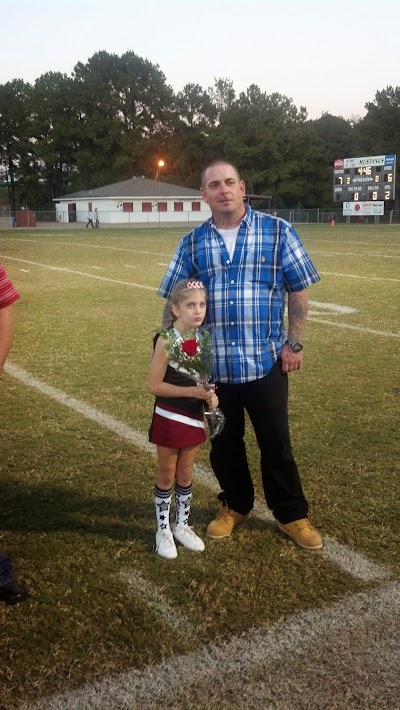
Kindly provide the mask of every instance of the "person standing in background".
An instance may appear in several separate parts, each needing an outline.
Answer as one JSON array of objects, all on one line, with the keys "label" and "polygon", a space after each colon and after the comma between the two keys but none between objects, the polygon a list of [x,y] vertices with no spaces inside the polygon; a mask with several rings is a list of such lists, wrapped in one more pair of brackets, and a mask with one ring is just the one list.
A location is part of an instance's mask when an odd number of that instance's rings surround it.
[{"label": "person standing in background", "polygon": [[90,227],[88,226],[91,225],[93,229],[94,227],[93,218],[93,214],[91,210],[89,210],[88,213],[87,217],[87,221],[86,228]]}]

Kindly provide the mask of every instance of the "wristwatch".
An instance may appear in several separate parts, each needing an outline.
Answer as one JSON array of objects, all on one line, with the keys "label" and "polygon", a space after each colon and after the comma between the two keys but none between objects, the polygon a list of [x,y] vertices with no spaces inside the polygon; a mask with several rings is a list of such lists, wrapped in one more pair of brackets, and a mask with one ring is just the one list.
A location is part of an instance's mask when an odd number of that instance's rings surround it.
[{"label": "wristwatch", "polygon": [[288,346],[292,351],[292,352],[297,353],[301,352],[303,349],[303,344],[299,342],[290,341],[287,339],[284,344]]}]

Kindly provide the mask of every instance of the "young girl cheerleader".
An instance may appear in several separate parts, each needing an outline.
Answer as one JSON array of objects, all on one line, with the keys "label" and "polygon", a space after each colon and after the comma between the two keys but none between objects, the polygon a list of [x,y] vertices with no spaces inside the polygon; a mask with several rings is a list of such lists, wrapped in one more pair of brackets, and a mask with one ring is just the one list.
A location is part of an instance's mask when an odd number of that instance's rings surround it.
[{"label": "young girl cheerleader", "polygon": [[[182,358],[175,357],[177,350],[184,353],[183,358],[189,361],[192,356],[198,360],[201,354],[202,336],[197,330],[203,323],[206,312],[206,291],[202,282],[194,280],[183,280],[176,284],[169,301],[173,323],[167,333],[155,335],[154,350],[150,369],[149,390],[155,397],[154,412],[148,439],[157,446],[158,470],[155,486],[155,505],[157,521],[156,550],[161,557],[172,559],[177,556],[175,540],[190,550],[203,551],[205,545],[188,524],[192,494],[192,469],[200,444],[206,440],[204,421],[204,402],[213,409],[218,406],[218,399],[214,391],[196,383],[195,377],[182,365]],[[170,522],[170,510],[173,484],[175,484],[175,521],[171,531]],[[187,331],[190,331],[190,339],[186,339]],[[173,341],[173,348],[167,348]]]}]

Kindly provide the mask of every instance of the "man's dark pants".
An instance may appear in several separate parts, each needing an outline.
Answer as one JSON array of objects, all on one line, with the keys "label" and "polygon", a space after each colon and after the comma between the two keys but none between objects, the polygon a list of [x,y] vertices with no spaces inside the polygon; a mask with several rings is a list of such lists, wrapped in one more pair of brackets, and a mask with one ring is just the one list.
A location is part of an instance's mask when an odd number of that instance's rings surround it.
[{"label": "man's dark pants", "polygon": [[292,453],[288,421],[288,376],[282,373],[280,358],[267,375],[261,379],[239,384],[216,383],[219,405],[226,417],[226,424],[223,432],[213,440],[210,460],[215,474],[223,491],[218,497],[227,503],[228,507],[242,514],[247,514],[252,509],[254,502],[254,489],[249,469],[244,441],[245,419],[246,409],[252,423],[261,453],[261,471],[265,497],[268,506],[276,518],[283,524],[307,517],[308,505],[304,496],[297,466]]}]

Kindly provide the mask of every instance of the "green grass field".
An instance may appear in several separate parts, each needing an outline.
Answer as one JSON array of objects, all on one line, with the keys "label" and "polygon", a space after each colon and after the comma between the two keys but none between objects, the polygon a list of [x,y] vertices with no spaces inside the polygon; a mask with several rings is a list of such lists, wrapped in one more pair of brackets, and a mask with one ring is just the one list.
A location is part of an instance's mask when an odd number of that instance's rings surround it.
[{"label": "green grass field", "polygon": [[[0,259],[22,296],[16,305],[17,333],[1,388],[0,548],[12,556],[16,575],[31,590],[31,601],[13,608],[0,606],[1,644],[1,710],[27,707],[58,691],[66,694],[87,683],[116,677],[133,670],[139,672],[215,643],[228,643],[234,636],[272,627],[297,613],[326,609],[361,592],[373,593],[382,582],[348,573],[324,554],[306,553],[278,534],[269,521],[255,515],[228,540],[207,542],[202,555],[180,548],[176,561],[161,560],[153,551],[155,524],[152,495],[156,460],[141,444],[146,438],[154,402],[146,390],[151,338],[160,321],[163,304],[156,291],[182,230],[100,230],[95,234],[82,230],[0,230]],[[310,290],[310,315],[305,337],[305,364],[303,370],[290,376],[290,406],[292,442],[311,509],[310,516],[322,533],[384,569],[390,579],[399,575],[399,380],[400,226],[307,226],[297,228],[323,279]],[[139,435],[131,441],[29,383],[30,376],[134,430]],[[191,523],[202,537],[217,508],[215,493],[204,475],[195,479]],[[258,450],[250,428],[246,437],[259,503],[263,504],[258,465]],[[339,705],[332,696],[332,703],[300,706],[314,708],[367,707],[360,704]],[[165,601],[165,612],[158,611],[148,601],[153,593]],[[208,443],[199,454],[198,464],[208,470]],[[92,707],[148,707],[132,699],[130,705],[106,704]],[[27,372],[28,384],[16,376],[16,366]],[[204,707],[176,700],[176,708]],[[174,613],[181,619],[181,629],[169,623]]]}]

